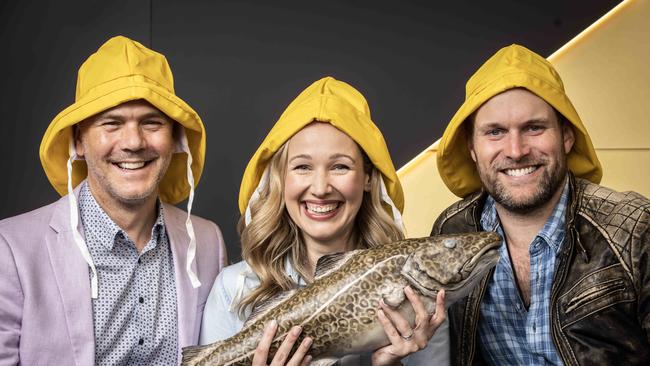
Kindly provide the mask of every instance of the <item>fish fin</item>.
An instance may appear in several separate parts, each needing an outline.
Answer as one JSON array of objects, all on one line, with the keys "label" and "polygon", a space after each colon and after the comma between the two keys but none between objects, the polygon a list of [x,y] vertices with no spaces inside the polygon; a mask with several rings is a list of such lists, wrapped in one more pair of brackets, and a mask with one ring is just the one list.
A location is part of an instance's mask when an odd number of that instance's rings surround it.
[{"label": "fish fin", "polygon": [[319,258],[316,265],[315,274],[314,279],[318,279],[334,271],[344,264],[348,259],[357,254],[358,250],[337,253],[325,255]]},{"label": "fish fin", "polygon": [[207,349],[207,348],[213,346],[211,345],[203,345],[201,346],[194,346],[184,347],[182,350],[182,361],[181,365],[186,365],[188,364],[196,358],[198,358],[203,350]]},{"label": "fish fin", "polygon": [[256,321],[264,315],[271,309],[277,307],[281,303],[293,295],[298,289],[292,289],[294,290],[283,291],[268,299],[259,303],[252,311],[251,313],[244,323],[242,329],[247,327]]},{"label": "fish fin", "polygon": [[313,361],[309,363],[309,366],[325,366],[340,365],[340,359],[336,358],[322,358]]}]

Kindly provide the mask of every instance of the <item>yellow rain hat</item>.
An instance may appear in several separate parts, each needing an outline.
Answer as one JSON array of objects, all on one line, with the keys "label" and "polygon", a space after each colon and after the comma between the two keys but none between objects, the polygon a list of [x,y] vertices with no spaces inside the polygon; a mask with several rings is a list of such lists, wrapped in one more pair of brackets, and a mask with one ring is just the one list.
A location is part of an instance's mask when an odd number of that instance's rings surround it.
[{"label": "yellow rain hat", "polygon": [[483,64],[466,84],[466,100],[450,121],[440,141],[437,157],[437,166],[442,180],[455,195],[463,197],[481,188],[481,182],[468,149],[465,129],[461,127],[468,117],[493,96],[514,88],[524,88],[542,98],[566,118],[574,126],[576,141],[567,158],[567,167],[577,176],[599,184],[602,177],[602,169],[587,131],[576,111],[565,92],[562,80],[551,64],[544,58],[522,46],[514,44],[500,50]]},{"label": "yellow rain hat", "polygon": [[297,96],[295,100],[290,104],[270,131],[247,165],[240,187],[239,200],[239,210],[243,215],[254,192],[258,186],[266,168],[271,159],[281,146],[304,127],[312,122],[317,121],[329,123],[349,136],[359,145],[382,175],[388,195],[398,210],[402,213],[404,202],[403,192],[384,139],[380,131],[371,119],[369,107],[363,95],[347,83],[336,80],[331,77],[325,77],[313,83]]},{"label": "yellow rain hat", "polygon": [[[67,174],[66,163],[70,156],[69,148],[72,135],[72,126],[98,113],[132,100],[144,99],[184,127],[189,149],[193,158],[191,166],[194,184],[198,184],[204,165],[206,141],[205,128],[198,114],[182,100],[175,95],[173,83],[173,75],[165,57],[135,41],[122,36],[118,36],[110,39],[85,61],[79,70],[78,74],[75,103],[65,109],[56,116],[50,124],[41,142],[40,151],[41,163],[50,182],[61,196],[67,194]],[[186,154],[174,154],[169,167],[159,186],[160,197],[162,201],[175,204],[187,198],[190,192],[190,188],[187,177]],[[83,160],[76,160],[72,167],[72,186],[78,185],[87,176],[87,166]]]}]

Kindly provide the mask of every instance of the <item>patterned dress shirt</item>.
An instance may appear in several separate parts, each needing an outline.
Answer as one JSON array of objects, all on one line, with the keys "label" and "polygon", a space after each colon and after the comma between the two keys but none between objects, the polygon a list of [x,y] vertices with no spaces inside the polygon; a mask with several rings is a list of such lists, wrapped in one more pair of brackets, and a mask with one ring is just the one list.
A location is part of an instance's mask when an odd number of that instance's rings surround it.
[{"label": "patterned dress shirt", "polygon": [[162,205],[158,202],[158,216],[151,233],[151,238],[139,254],[134,243],[122,229],[116,225],[95,200],[85,181],[79,193],[79,210],[86,242],[98,273],[99,295],[92,302],[95,339],[95,361],[97,365],[177,365],[178,339],[176,289],[171,250],[165,228]]},{"label": "patterned dress shirt", "polygon": [[[506,245],[504,240],[500,249],[500,258],[497,264],[492,278],[488,283],[480,308],[479,333],[483,357],[492,365],[563,365],[552,339],[550,315],[550,296],[555,269],[556,257],[559,253],[565,237],[565,216],[568,199],[568,179],[560,199],[548,220],[529,246],[530,264],[530,304],[527,310],[519,292]],[[481,225],[484,231],[495,231],[504,236],[498,217],[494,199],[489,196],[482,212]]]}]

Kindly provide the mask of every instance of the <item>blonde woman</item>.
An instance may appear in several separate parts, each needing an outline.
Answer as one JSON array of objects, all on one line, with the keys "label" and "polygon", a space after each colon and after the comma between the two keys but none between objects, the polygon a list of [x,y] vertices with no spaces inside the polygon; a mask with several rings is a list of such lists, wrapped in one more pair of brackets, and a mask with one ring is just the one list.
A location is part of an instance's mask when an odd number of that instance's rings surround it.
[{"label": "blonde woman", "polygon": [[[370,118],[370,112],[364,97],[348,84],[327,77],[312,84],[291,103],[253,156],[245,171],[240,190],[239,205],[242,214],[238,227],[241,239],[243,261],[224,269],[215,282],[204,311],[200,342],[209,343],[230,337],[239,331],[253,307],[281,292],[309,284],[313,278],[316,263],[322,255],[376,246],[403,238],[400,212],[403,206],[403,193],[382,135]],[[436,330],[445,319],[442,294],[436,300],[437,310],[434,316],[428,314],[421,298],[407,287],[405,293],[416,311],[416,323],[423,325],[413,328],[401,315],[382,304],[378,318],[392,343],[372,353],[372,365],[399,365],[403,358],[425,348]],[[292,359],[284,358],[299,336],[300,328],[296,327],[286,338],[278,353],[272,364],[300,365],[309,363],[308,350],[312,340],[306,336]],[[269,323],[257,351],[253,365],[265,365],[269,346],[278,325]],[[445,343],[442,352],[431,348],[419,353],[430,363],[437,353],[448,354]],[[359,363],[359,358],[347,357],[341,361],[345,364]]]}]

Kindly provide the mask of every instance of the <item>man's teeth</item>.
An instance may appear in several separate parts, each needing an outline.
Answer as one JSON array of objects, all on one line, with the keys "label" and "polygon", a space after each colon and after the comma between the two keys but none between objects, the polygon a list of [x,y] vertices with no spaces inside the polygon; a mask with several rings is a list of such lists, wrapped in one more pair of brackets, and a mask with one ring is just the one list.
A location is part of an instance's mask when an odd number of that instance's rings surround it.
[{"label": "man's teeth", "polygon": [[145,165],[145,162],[120,162],[122,163],[117,163],[118,166],[123,169],[133,170],[141,168]]},{"label": "man's teeth", "polygon": [[326,213],[330,212],[334,210],[338,207],[338,203],[335,203],[323,205],[320,205],[308,203],[306,205],[308,210],[313,213]]},{"label": "man's teeth", "polygon": [[531,167],[516,169],[508,169],[504,170],[504,171],[506,175],[516,177],[521,176],[529,174],[533,172],[537,169],[537,167],[531,166]]}]

